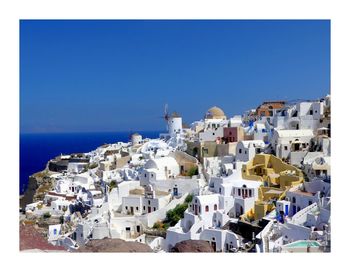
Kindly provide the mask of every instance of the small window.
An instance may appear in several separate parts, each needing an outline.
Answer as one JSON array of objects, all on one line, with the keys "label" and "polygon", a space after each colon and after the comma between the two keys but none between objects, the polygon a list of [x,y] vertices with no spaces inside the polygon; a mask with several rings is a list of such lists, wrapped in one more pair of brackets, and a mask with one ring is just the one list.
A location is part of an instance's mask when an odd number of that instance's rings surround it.
[{"label": "small window", "polygon": [[217,210],[217,204],[214,204],[214,210]]},{"label": "small window", "polygon": [[288,150],[288,147],[286,146],[284,146],[284,150]]},{"label": "small window", "polygon": [[128,206],[125,206],[125,209],[128,210]]},{"label": "small window", "polygon": [[143,206],[143,210],[145,210],[145,206]]},{"label": "small window", "polygon": [[241,154],[242,153],[242,149],[239,149],[239,153]]},{"label": "small window", "polygon": [[147,177],[147,174],[145,173],[144,177]]},{"label": "small window", "polygon": [[238,196],[241,196],[241,189],[238,189]]},{"label": "small window", "polygon": [[151,204],[149,199],[148,201],[148,205],[150,205]]},{"label": "small window", "polygon": [[155,208],[154,206],[153,211],[156,211],[156,207]]},{"label": "small window", "polygon": [[139,207],[136,207],[137,212],[139,209]]},{"label": "small window", "polygon": [[205,207],[205,211],[208,212],[209,212],[209,206],[207,204]]}]

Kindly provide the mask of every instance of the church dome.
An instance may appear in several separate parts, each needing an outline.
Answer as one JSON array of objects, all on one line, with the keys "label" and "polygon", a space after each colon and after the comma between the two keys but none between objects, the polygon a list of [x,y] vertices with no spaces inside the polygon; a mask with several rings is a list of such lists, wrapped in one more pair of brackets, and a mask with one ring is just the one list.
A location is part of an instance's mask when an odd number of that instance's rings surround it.
[{"label": "church dome", "polygon": [[207,112],[205,116],[206,119],[226,119],[225,112],[224,114],[223,110],[218,107],[214,106],[215,107],[210,108]]}]

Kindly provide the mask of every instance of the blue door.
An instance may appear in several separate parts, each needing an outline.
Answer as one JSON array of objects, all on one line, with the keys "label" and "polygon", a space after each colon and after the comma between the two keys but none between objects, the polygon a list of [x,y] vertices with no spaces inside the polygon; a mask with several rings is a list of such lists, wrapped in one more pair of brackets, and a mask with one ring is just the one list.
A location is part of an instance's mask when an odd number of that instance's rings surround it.
[{"label": "blue door", "polygon": [[289,205],[285,205],[285,216],[288,216],[289,210]]}]

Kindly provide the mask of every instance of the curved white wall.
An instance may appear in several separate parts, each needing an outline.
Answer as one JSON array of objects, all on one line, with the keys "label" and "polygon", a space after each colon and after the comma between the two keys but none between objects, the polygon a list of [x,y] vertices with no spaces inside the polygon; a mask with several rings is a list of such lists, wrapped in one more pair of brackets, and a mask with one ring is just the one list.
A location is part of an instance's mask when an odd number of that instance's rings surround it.
[{"label": "curved white wall", "polygon": [[173,136],[177,134],[181,133],[182,129],[182,118],[180,117],[172,117],[174,118],[169,118],[168,123],[168,125],[169,131],[168,131],[171,136]]}]

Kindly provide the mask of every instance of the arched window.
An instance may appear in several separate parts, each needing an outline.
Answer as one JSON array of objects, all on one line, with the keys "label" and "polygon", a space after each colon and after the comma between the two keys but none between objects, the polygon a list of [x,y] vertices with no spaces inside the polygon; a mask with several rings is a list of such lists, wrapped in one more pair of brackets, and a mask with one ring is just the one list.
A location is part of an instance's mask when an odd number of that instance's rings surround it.
[{"label": "arched window", "polygon": [[214,204],[214,210],[217,210],[217,204]]},{"label": "arched window", "polygon": [[208,212],[209,212],[209,206],[207,204],[205,207],[205,211]]}]

